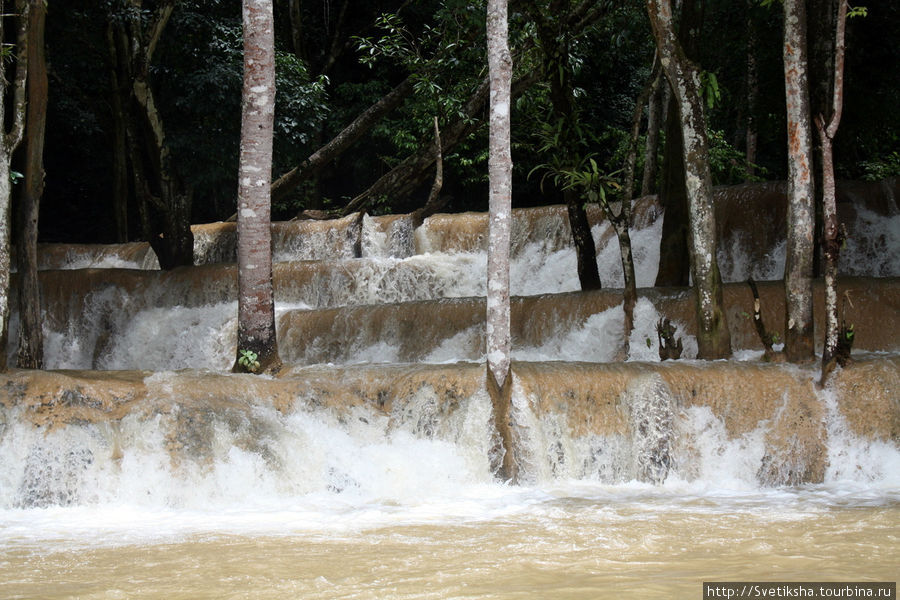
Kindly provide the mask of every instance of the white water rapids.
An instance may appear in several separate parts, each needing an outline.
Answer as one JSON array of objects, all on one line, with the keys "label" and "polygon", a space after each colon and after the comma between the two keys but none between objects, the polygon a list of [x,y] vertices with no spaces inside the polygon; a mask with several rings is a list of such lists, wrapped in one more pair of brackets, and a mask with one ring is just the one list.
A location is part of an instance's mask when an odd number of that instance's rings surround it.
[{"label": "white water rapids", "polygon": [[[531,344],[514,347],[514,358],[547,375],[517,379],[513,395],[523,485],[497,482],[490,471],[497,443],[490,423],[490,402],[482,389],[455,388],[438,372],[427,376],[429,384],[373,403],[367,387],[372,363],[386,367],[409,361],[409,369],[436,365],[449,371],[483,360],[482,331],[475,323],[407,358],[401,340],[426,329],[425,322],[403,328],[416,303],[432,303],[422,314],[444,319],[441,313],[484,293],[485,258],[476,233],[426,227],[413,237],[401,224],[364,220],[360,241],[324,230],[313,241],[284,245],[275,253],[293,274],[285,279],[276,307],[287,328],[289,318],[325,313],[349,328],[362,327],[353,311],[393,302],[386,308],[381,338],[320,338],[305,356],[341,357],[295,369],[283,379],[289,402],[267,396],[252,377],[225,373],[234,357],[237,305],[217,289],[229,286],[219,270],[206,270],[205,280],[167,288],[141,273],[118,273],[63,308],[44,309],[48,367],[53,369],[147,369],[136,375],[95,375],[115,399],[110,407],[89,394],[92,379],[80,379],[59,397],[47,390],[33,405],[0,402],[0,598],[699,598],[702,580],[897,580],[900,553],[900,449],[895,438],[859,435],[832,389],[814,389],[815,368],[777,371],[810,393],[814,406],[800,405],[799,418],[822,436],[808,438],[800,429],[774,455],[778,428],[792,430],[788,387],[773,412],[744,428],[734,426],[742,403],[754,403],[752,386],[744,396],[689,403],[652,371],[631,381],[615,401],[586,390],[579,401],[599,407],[573,426],[574,399],[552,390],[556,363],[613,361],[621,341],[621,304],[583,318],[534,315],[548,330]],[[577,290],[574,253],[554,226],[539,234],[520,231],[512,268],[513,294],[527,297]],[[899,277],[898,217],[858,217],[868,233],[845,252],[847,274]],[[746,251],[739,236],[719,251],[725,279],[778,279],[783,268],[783,248],[771,248],[766,261]],[[656,361],[655,326],[662,313],[642,296],[636,311],[629,362]],[[659,220],[650,220],[633,233],[639,287],[652,286],[658,262]],[[785,485],[810,439],[822,445],[822,482]],[[594,227],[602,280],[609,287],[622,286],[616,240]],[[325,401],[313,373],[344,379],[344,407]],[[118,379],[135,376],[147,399],[116,412],[130,402]],[[99,266],[88,248],[67,255],[70,267]],[[600,404],[613,402],[618,426],[603,429]],[[132,263],[103,259],[115,267],[146,268],[140,252]],[[20,380],[8,379],[5,392],[10,399],[22,390]],[[392,376],[397,386],[412,377],[402,364]],[[695,356],[696,342],[685,335],[686,356]],[[28,420],[45,413],[52,416],[38,427]],[[354,258],[347,243],[360,245],[362,257]],[[759,352],[745,351],[740,356],[752,362]],[[53,411],[72,411],[54,421]]]}]

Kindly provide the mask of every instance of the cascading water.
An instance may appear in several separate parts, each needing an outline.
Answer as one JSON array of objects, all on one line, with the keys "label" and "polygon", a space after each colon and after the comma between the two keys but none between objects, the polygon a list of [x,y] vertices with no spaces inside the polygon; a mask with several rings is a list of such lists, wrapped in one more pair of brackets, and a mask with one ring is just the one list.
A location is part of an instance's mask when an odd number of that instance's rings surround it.
[{"label": "cascading water", "polygon": [[[143,257],[126,269],[95,269],[113,249],[66,255],[67,265],[91,265],[91,270],[42,272],[48,368],[110,371],[11,372],[0,387],[0,597],[103,597],[112,590],[129,597],[245,595],[259,597],[521,597],[528,595],[587,597],[645,589],[647,596],[694,595],[702,579],[808,579],[815,573],[851,580],[894,576],[900,496],[900,374],[895,333],[883,324],[897,311],[892,281],[851,280],[854,317],[863,354],[826,389],[816,388],[816,368],[758,364],[751,324],[739,322],[747,286],[727,287],[737,347],[748,361],[710,364],[688,360],[658,364],[655,323],[667,315],[678,325],[688,359],[696,356],[690,293],[642,289],[626,363],[615,363],[623,336],[620,290],[580,294],[563,210],[548,208],[518,211],[513,241],[513,415],[521,486],[494,481],[498,445],[483,382],[484,215],[435,215],[415,231],[405,217],[350,217],[339,222],[278,225],[275,274],[280,352],[289,366],[276,378],[228,374],[236,340],[235,268],[216,264],[168,273],[149,270]],[[783,250],[773,237],[765,248],[745,232],[722,231],[721,268],[734,281],[754,275],[767,302],[777,303]],[[848,274],[897,278],[897,215],[875,217],[860,209],[857,227],[866,234],[846,251]],[[652,286],[658,260],[659,210],[647,202],[633,230],[639,287]],[[196,254],[211,263],[230,260],[233,231],[207,225],[198,229]],[[604,224],[593,226],[604,285],[621,286],[617,241]],[[105,565],[125,560],[135,571],[101,575]],[[676,592],[646,583],[660,577],[683,582]]]}]

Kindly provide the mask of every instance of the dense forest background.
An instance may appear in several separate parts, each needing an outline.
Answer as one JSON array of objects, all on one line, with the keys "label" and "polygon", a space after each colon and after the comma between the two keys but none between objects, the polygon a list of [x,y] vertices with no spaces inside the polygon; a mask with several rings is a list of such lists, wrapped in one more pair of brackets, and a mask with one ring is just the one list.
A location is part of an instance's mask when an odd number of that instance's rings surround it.
[{"label": "dense forest background", "polygon": [[[487,209],[487,141],[486,102],[467,110],[486,75],[484,3],[455,0],[277,0],[276,5],[277,89],[274,180],[299,164],[408,77],[412,91],[351,146],[309,180],[273,202],[273,219],[289,219],[305,209],[339,210],[408,157],[422,154],[434,138],[434,116],[443,134],[461,126],[459,141],[443,149],[443,197],[446,211]],[[562,202],[562,192],[542,177],[562,157],[591,158],[615,181],[624,167],[635,104],[652,75],[654,47],[644,2],[519,1],[510,3],[510,36],[515,66],[513,121],[514,207]],[[40,209],[40,241],[103,242],[141,238],[134,178],[124,189],[116,186],[116,108],[117,62],[114,37],[125,22],[150,23],[162,2],[142,2],[139,13],[125,0],[52,0],[48,9],[46,43],[49,71],[49,100],[45,156],[46,186]],[[221,221],[234,214],[240,121],[242,49],[240,3],[226,0],[178,0],[161,35],[147,74],[164,131],[171,175],[191,197],[191,222]],[[697,19],[694,57],[705,74],[713,180],[719,186],[751,179],[784,180],[787,170],[781,15],[779,3],[694,1]],[[836,174],[843,179],[879,179],[900,174],[900,4],[893,0],[866,0],[867,16],[850,19],[847,34],[846,97],[835,149]],[[424,205],[431,183],[430,178],[408,191],[380,194],[367,205],[372,213],[411,211]],[[574,105],[565,136],[552,105],[552,69],[571,83]],[[758,131],[758,145],[752,169],[745,159],[747,123]],[[129,212],[127,232],[117,229],[113,206],[125,198]],[[554,47],[539,35],[538,19],[557,27]],[[757,66],[758,100],[748,85],[748,58]],[[582,6],[590,19],[564,20]]]}]

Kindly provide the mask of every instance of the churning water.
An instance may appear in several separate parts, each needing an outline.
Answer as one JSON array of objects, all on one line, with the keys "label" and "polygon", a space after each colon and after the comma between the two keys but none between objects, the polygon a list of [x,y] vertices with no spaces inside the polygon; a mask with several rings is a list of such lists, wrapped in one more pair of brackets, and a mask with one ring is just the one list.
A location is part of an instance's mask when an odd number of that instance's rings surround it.
[{"label": "churning water", "polygon": [[[897,415],[896,361],[885,363],[880,391],[886,414],[848,417],[865,382],[822,391],[814,387],[815,369],[746,365],[745,384],[707,377],[691,360],[662,371],[640,366],[656,359],[655,325],[661,313],[648,296],[639,300],[627,371],[595,371],[615,358],[622,341],[622,305],[570,306],[565,293],[578,289],[575,260],[559,210],[526,212],[515,229],[511,285],[532,328],[517,341],[513,397],[521,486],[495,481],[496,442],[483,385],[483,325],[479,315],[485,268],[483,215],[436,216],[414,233],[402,219],[364,219],[357,231],[316,224],[306,239],[281,230],[276,271],[281,352],[295,366],[277,379],[229,375],[236,336],[233,268],[210,265],[185,274],[154,273],[143,250],[129,246],[130,260],[87,248],[58,251],[70,267],[129,266],[138,270],[45,271],[45,337],[50,368],[148,371],[9,376],[0,398],[0,598],[698,598],[705,580],[897,580],[900,545],[900,450],[890,432]],[[860,223],[869,233],[846,252],[854,275],[898,276],[898,217],[874,218],[861,211]],[[783,248],[754,249],[752,240],[735,234],[719,253],[726,278],[778,279],[783,268]],[[633,233],[639,286],[652,286],[658,260],[659,219],[647,218]],[[607,228],[594,227],[604,285],[621,286],[618,249]],[[212,262],[231,256],[208,231],[200,233],[196,250]],[[622,382],[613,394],[597,382],[604,378]],[[695,356],[696,340],[685,335],[686,357]]]}]

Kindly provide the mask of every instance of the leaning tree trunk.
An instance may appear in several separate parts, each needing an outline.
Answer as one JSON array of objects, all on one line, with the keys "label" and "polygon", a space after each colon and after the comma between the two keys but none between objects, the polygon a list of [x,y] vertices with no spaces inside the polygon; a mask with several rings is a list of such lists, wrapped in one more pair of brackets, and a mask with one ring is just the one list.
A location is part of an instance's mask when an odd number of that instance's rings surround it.
[{"label": "leaning tree trunk", "polygon": [[833,163],[833,141],[841,119],[843,104],[843,75],[845,47],[844,42],[847,7],[847,0],[841,0],[836,21],[834,68],[831,115],[826,124],[825,117],[821,114],[816,117],[816,127],[822,146],[824,235],[823,241],[825,264],[825,314],[826,329],[822,360],[822,377],[824,381],[833,368],[835,361],[842,362],[846,358],[838,356],[839,330],[837,284],[837,266],[841,243],[836,207],[835,181]]},{"label": "leaning tree trunk", "polygon": [[730,334],[723,305],[723,288],[716,257],[716,230],[703,103],[699,92],[700,82],[698,69],[687,59],[674,32],[670,2],[666,0],[647,0],[648,12],[663,66],[677,101],[681,118],[684,149],[684,164],[690,223],[691,274],[695,291],[698,328],[698,357],[702,359],[716,359],[731,356]]},{"label": "leaning tree trunk", "polygon": [[48,86],[44,42],[46,7],[45,0],[29,0],[30,9],[28,17],[29,38],[27,52],[28,66],[24,181],[18,209],[19,224],[17,250],[18,296],[20,323],[17,357],[18,368],[40,369],[43,365],[43,346],[40,287],[38,279],[37,249],[39,205],[44,186],[43,156]]},{"label": "leaning tree trunk", "polygon": [[507,40],[508,32],[506,0],[489,0],[487,11],[487,37],[490,86],[489,159],[489,240],[487,274],[486,346],[487,352],[487,384],[492,402],[494,421],[501,439],[503,458],[497,469],[498,476],[504,480],[515,480],[517,476],[513,450],[511,414],[511,378],[510,289],[509,279],[512,171],[510,122],[512,61]]},{"label": "leaning tree trunk", "polygon": [[812,279],[813,275],[815,215],[812,164],[812,139],[806,66],[806,27],[805,0],[784,0],[784,69],[788,134],[789,177],[788,188],[787,243],[785,271],[785,353],[788,361],[801,362],[812,360],[814,355]]},{"label": "leaning tree trunk", "polygon": [[237,228],[238,240],[238,339],[237,354],[233,371],[274,372],[281,366],[277,348],[275,324],[272,267],[270,211],[271,191],[272,145],[274,130],[275,84],[274,22],[272,0],[243,0],[244,71],[239,172]]}]

